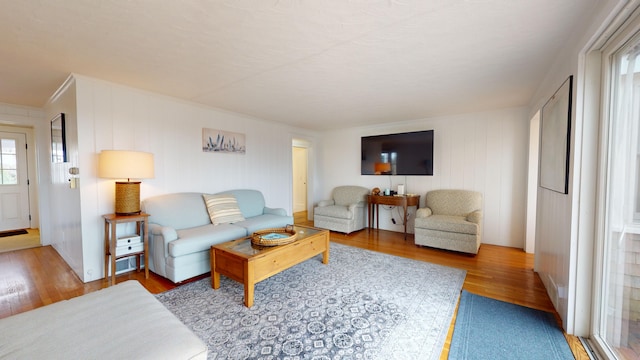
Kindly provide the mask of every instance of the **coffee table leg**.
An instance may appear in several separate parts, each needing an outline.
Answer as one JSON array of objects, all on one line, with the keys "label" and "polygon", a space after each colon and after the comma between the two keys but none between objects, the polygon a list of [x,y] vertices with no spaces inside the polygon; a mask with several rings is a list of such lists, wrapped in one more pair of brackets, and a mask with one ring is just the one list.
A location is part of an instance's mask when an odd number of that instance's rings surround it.
[{"label": "coffee table leg", "polygon": [[246,261],[244,272],[244,287],[245,307],[252,307],[254,300],[254,275],[252,263]]},{"label": "coffee table leg", "polygon": [[245,306],[248,307],[252,307],[254,298],[254,285],[252,284],[247,284],[244,286]]},{"label": "coffee table leg", "polygon": [[215,250],[211,247],[210,254],[211,275],[212,288],[217,289],[220,287],[220,275],[219,273],[215,271],[216,267],[215,262]]},{"label": "coffee table leg", "polygon": [[326,249],[323,253],[323,258],[322,263],[324,264],[328,264],[329,260],[330,244],[330,239],[328,233],[325,236],[325,240],[324,238],[325,244],[325,249]]},{"label": "coffee table leg", "polygon": [[217,289],[220,288],[220,275],[219,273],[214,271],[213,273],[212,271],[212,287],[213,289]]}]

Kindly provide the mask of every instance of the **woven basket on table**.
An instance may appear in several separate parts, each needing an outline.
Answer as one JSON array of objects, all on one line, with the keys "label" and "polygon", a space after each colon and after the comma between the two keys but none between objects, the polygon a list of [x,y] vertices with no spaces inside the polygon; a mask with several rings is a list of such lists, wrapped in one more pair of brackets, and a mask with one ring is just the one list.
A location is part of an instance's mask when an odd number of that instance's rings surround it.
[{"label": "woven basket on table", "polygon": [[[292,225],[288,225],[283,228],[274,228],[264,229],[257,231],[252,234],[251,239],[252,244],[256,245],[265,246],[274,246],[287,244],[292,242],[296,240],[297,234]],[[283,238],[273,239],[264,238],[265,235],[271,234],[272,233],[281,234],[289,236]]]}]

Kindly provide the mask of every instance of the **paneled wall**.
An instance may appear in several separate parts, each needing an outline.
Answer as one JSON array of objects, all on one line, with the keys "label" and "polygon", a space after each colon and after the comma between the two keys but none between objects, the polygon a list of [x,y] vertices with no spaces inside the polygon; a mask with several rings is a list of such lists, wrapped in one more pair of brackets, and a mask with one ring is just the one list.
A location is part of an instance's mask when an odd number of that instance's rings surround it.
[{"label": "paneled wall", "polygon": [[[69,79],[51,99],[45,108],[48,119],[52,119],[56,114],[65,113],[65,123],[67,162],[61,163],[52,163],[49,159],[50,168],[49,175],[50,203],[47,216],[51,225],[50,235],[52,245],[78,275],[82,277],[84,264],[83,259],[82,221],[79,189],[71,189],[69,182],[69,168],[79,166],[79,146],[77,130],[78,116],[76,109],[76,87],[73,77]],[[46,152],[50,154],[48,147]]]},{"label": "paneled wall", "polygon": [[[595,234],[596,190],[597,156],[599,144],[599,110],[593,110],[600,102],[600,87],[585,80],[585,74],[595,69],[585,67],[587,57],[586,52],[598,37],[607,38],[612,34],[604,34],[606,27],[614,18],[618,8],[627,1],[610,0],[599,2],[590,16],[584,16],[582,26],[576,27],[570,39],[561,49],[554,64],[550,67],[531,101],[531,115],[542,107],[569,76],[574,75],[573,99],[569,164],[569,194],[562,194],[540,187],[537,192],[536,247],[535,265],[534,269],[540,276],[561,319],[566,333],[589,337],[590,333],[593,294],[591,288],[594,264]],[[590,74],[590,81],[601,79],[600,66],[601,54],[596,53],[597,64],[595,68],[596,75]],[[585,99],[585,88],[593,94]]]},{"label": "paneled wall", "polygon": [[[525,108],[516,108],[489,112],[427,119],[376,126],[355,128],[326,133],[323,137],[322,176],[323,197],[327,199],[335,186],[349,184],[360,185],[371,188],[375,187],[396,189],[398,184],[404,184],[407,192],[422,195],[421,206],[424,206],[424,194],[431,189],[466,189],[480,191],[484,196],[484,243],[523,248],[525,235],[526,184],[529,124]],[[435,129],[434,150],[434,176],[386,176],[360,175],[360,136],[423,130]],[[381,209],[380,227],[387,230],[404,231],[397,210]],[[412,233],[415,210],[411,209],[409,228]],[[392,223],[391,218],[396,219],[396,224]]]},{"label": "paneled wall", "polygon": [[[82,270],[79,275],[87,282],[103,276],[103,222],[100,215],[113,212],[114,204],[114,180],[97,178],[97,156],[101,150],[110,149],[148,151],[155,155],[155,179],[142,179],[141,198],[172,192],[216,192],[230,189],[247,188],[262,190],[268,206],[285,208],[289,214],[292,210],[292,190],[291,159],[292,137],[305,138],[314,144],[314,134],[287,126],[210,108],[164,96],[81,76],[74,76],[75,87],[66,91],[75,93],[77,113],[77,148],[72,150],[71,159],[76,159],[80,172],[80,204],[77,208],[81,215],[81,234],[73,240],[80,243]],[[245,134],[247,150],[245,155],[202,152],[202,128],[217,129]],[[64,206],[53,205],[53,211],[65,211]],[[56,219],[56,226],[62,226],[63,219]]]}]

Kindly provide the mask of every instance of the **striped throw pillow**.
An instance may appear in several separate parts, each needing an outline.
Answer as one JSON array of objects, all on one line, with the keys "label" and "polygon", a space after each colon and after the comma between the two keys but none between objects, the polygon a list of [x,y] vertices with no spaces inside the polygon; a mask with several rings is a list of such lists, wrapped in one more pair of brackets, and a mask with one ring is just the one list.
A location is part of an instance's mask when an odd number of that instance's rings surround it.
[{"label": "striped throw pillow", "polygon": [[246,220],[245,219],[238,206],[236,198],[231,195],[203,195],[204,199],[211,221],[215,225],[238,222]]}]

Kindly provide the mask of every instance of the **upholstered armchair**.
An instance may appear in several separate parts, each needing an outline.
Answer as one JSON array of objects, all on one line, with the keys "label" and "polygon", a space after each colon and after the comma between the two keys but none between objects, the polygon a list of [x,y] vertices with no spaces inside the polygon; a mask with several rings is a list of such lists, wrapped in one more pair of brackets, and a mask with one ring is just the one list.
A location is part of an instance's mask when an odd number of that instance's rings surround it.
[{"label": "upholstered armchair", "polygon": [[317,227],[348,234],[354,231],[362,229],[366,226],[367,210],[366,196],[369,192],[368,188],[357,186],[339,186],[334,189],[332,193],[332,199],[320,201],[318,205],[314,210],[314,226]]},{"label": "upholstered armchair", "polygon": [[477,254],[481,243],[482,223],[482,194],[478,192],[465,190],[434,190],[426,194],[425,207],[420,209],[416,212],[415,227],[415,245],[420,245],[468,253]]}]

